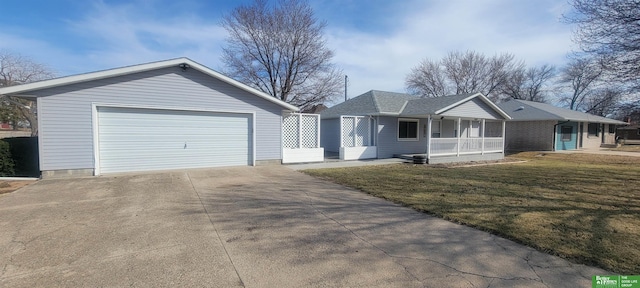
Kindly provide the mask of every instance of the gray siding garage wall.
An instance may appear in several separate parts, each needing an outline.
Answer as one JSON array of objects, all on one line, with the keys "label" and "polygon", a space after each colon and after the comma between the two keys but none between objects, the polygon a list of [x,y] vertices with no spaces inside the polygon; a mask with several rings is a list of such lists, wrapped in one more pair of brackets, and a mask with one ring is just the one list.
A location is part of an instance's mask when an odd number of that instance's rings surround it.
[{"label": "gray siding garage wall", "polygon": [[559,122],[555,121],[506,121],[506,127],[505,150],[510,151],[550,151],[554,150],[554,125]]},{"label": "gray siding garage wall", "polygon": [[186,109],[227,112],[255,112],[256,134],[256,150],[255,161],[281,160],[281,119],[282,107],[193,69],[183,71],[177,67],[167,68],[58,87],[38,91],[31,94],[38,97],[40,156],[40,169],[44,171],[51,170],[74,170],[94,168],[94,160],[92,122],[92,104],[135,105],[146,107],[159,107],[171,109]]},{"label": "gray siding garage wall", "polygon": [[378,129],[379,133],[377,143],[378,158],[390,158],[397,154],[420,153],[426,153],[427,145],[427,140],[424,131],[425,126],[428,120],[426,119],[419,119],[418,141],[399,141],[397,132],[398,124],[398,118],[394,117],[378,117]]}]

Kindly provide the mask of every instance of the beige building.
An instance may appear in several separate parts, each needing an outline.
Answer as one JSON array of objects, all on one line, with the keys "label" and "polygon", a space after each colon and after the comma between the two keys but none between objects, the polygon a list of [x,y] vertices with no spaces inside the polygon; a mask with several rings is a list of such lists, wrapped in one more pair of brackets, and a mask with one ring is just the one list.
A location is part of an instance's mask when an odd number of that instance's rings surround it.
[{"label": "beige building", "polygon": [[627,123],[612,119],[581,112],[558,107],[543,103],[520,100],[511,100],[497,105],[512,117],[511,121],[507,121],[505,134],[506,150],[517,151],[551,151],[560,150],[593,149],[606,145],[615,145],[616,128]]}]

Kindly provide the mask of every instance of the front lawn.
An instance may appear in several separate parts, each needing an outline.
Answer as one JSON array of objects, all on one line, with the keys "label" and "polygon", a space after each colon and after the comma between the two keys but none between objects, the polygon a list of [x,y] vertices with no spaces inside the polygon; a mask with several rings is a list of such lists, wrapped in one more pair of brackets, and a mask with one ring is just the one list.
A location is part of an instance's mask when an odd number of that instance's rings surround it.
[{"label": "front lawn", "polygon": [[640,273],[640,157],[576,154],[543,154],[526,152],[510,156],[529,161],[524,163],[452,168],[437,166],[405,164],[310,170],[303,171],[314,176],[326,179],[453,221],[476,227],[579,263],[598,266],[616,273],[636,275]]},{"label": "front lawn", "polygon": [[610,150],[614,151],[618,151],[635,152],[640,152],[640,145],[622,145],[622,146],[615,148],[610,149]]}]

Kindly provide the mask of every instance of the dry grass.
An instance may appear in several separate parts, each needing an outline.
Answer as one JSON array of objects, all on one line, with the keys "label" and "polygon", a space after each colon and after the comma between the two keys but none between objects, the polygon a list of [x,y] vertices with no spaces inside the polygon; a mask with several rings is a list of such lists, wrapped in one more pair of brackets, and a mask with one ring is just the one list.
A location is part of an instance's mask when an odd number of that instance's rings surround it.
[{"label": "dry grass", "polygon": [[529,160],[525,163],[451,168],[407,164],[331,169],[307,170],[308,174],[327,179],[450,220],[491,232],[550,253],[562,256],[576,262],[602,267],[616,273],[631,274],[640,274],[640,184],[640,157],[576,154],[552,154],[520,153],[510,157]]},{"label": "dry grass", "polygon": [[618,151],[635,152],[640,152],[640,145],[622,145],[621,147],[615,148],[610,149],[610,150],[614,151]]},{"label": "dry grass", "polygon": [[9,193],[13,192],[17,190],[34,182],[36,181],[0,181],[0,195],[2,194]]}]

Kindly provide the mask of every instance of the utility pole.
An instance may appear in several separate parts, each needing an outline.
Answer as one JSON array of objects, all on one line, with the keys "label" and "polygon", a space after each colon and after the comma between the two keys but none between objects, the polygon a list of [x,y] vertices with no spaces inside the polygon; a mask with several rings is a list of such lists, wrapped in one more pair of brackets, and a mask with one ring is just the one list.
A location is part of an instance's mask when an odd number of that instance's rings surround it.
[{"label": "utility pole", "polygon": [[345,75],[345,82],[344,80],[345,84],[344,83],[345,87],[344,90],[345,96],[345,101],[347,101],[348,100],[347,95],[347,91],[348,77],[349,76]]}]

